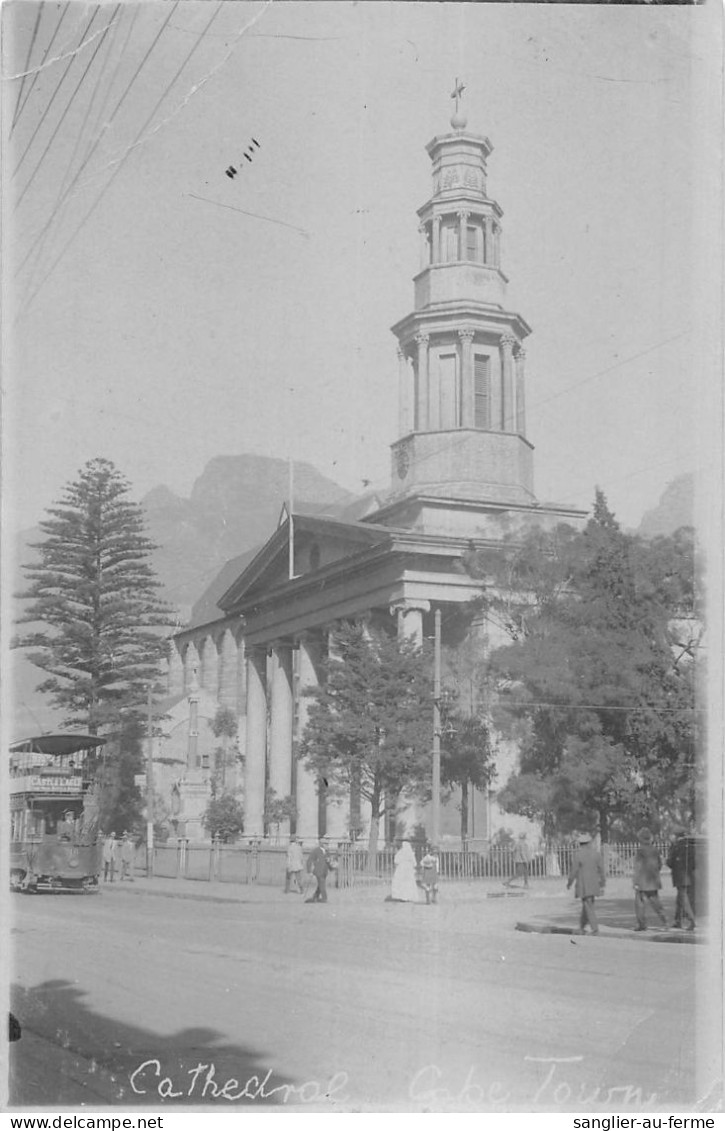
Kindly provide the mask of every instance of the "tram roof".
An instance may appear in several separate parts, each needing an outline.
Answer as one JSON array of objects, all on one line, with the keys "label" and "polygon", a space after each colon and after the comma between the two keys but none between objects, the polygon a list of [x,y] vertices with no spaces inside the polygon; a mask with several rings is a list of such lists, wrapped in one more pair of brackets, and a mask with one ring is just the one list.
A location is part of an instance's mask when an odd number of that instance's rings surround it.
[{"label": "tram roof", "polygon": [[106,744],[106,739],[95,735],[63,733],[65,734],[46,734],[16,741],[10,745],[10,753],[38,753],[58,756],[71,754],[79,751],[98,747]]}]

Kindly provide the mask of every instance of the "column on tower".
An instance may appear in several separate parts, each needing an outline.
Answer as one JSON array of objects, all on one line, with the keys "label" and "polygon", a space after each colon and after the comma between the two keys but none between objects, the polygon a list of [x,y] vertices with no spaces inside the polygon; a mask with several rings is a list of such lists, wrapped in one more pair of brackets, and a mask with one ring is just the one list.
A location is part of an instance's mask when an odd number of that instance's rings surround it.
[{"label": "column on tower", "polygon": [[265,785],[267,713],[266,690],[266,650],[257,646],[247,649],[247,692],[246,747],[244,796],[244,831],[247,836],[262,836],[264,828],[263,820]]},{"label": "column on tower", "polygon": [[503,334],[500,344],[501,350],[501,367],[502,371],[501,378],[501,430],[505,432],[513,431],[515,423],[513,415],[513,347],[516,339],[510,334]]},{"label": "column on tower", "polygon": [[493,265],[494,261],[493,250],[494,245],[493,234],[493,216],[487,215],[484,222],[484,263],[487,265]]},{"label": "column on tower", "polygon": [[432,263],[437,264],[442,263],[441,236],[441,217],[437,214],[433,219],[432,246]]},{"label": "column on tower", "polygon": [[422,271],[429,265],[430,259],[430,245],[428,239],[427,229],[425,224],[421,223],[418,228],[420,239],[420,267]]},{"label": "column on tower", "polygon": [[[290,796],[292,791],[292,734],[294,707],[293,701],[291,645],[280,642],[274,645],[272,650],[271,675],[269,778],[269,786],[274,792],[278,801]],[[289,833],[289,821],[284,821],[278,827],[284,836]]]},{"label": "column on tower", "polygon": [[475,426],[475,392],[472,356],[472,344],[475,332],[471,329],[461,329],[457,332],[461,343],[461,427],[466,428],[471,428]]},{"label": "column on tower", "polygon": [[417,362],[416,414],[415,427],[416,431],[426,431],[429,427],[429,334],[420,331],[415,337],[418,351]]},{"label": "column on tower", "polygon": [[501,226],[497,223],[493,227],[494,237],[494,264],[499,269],[501,261]]},{"label": "column on tower", "polygon": [[467,257],[467,222],[471,212],[464,210],[458,211],[459,229],[459,252],[458,257],[459,261],[465,261]]},{"label": "column on tower", "polygon": [[399,435],[404,436],[413,430],[413,425],[411,407],[411,371],[407,355],[403,349],[399,346],[397,351],[399,372]]},{"label": "column on tower", "polygon": [[[298,760],[296,770],[297,835],[306,840],[318,837],[318,811],[319,805],[317,781],[313,773],[302,762]],[[298,734],[302,735],[308,721],[311,699],[303,693],[318,684],[317,664],[319,660],[320,643],[309,634],[304,634],[299,641],[299,665]]]},{"label": "column on tower", "polygon": [[526,353],[524,349],[520,347],[516,356],[516,431],[524,437],[526,428],[525,413],[525,363]]}]

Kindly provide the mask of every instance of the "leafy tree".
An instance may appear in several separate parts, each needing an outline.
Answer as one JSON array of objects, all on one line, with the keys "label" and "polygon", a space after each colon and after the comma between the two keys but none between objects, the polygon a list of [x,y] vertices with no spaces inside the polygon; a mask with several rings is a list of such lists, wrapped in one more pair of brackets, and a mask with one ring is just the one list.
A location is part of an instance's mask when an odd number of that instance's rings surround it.
[{"label": "leafy tree", "polygon": [[275,826],[277,838],[279,835],[279,826],[286,821],[295,821],[297,817],[297,810],[295,800],[290,794],[281,798],[277,796],[276,791],[269,786],[265,793],[265,801],[263,821],[266,835],[270,826]]},{"label": "leafy tree", "polygon": [[465,845],[468,834],[469,788],[480,789],[488,786],[495,775],[494,757],[488,726],[479,715],[467,715],[455,710],[442,712],[441,783],[448,786],[458,785],[461,789],[461,838]]},{"label": "leafy tree", "polygon": [[66,712],[68,726],[83,726],[92,734],[117,722],[123,709],[142,712],[148,683],[156,681],[165,644],[159,629],[173,624],[172,612],[156,595],[160,585],[148,561],[154,546],[145,535],[142,507],[128,500],[129,484],[109,460],[93,459],[82,468],[77,479],[66,486],[60,502],[47,509],[47,517],[39,525],[46,538],[33,546],[41,560],[23,567],[30,586],[20,596],[31,603],[19,622],[41,626],[14,640],[15,646],[30,650],[28,658],[49,676],[36,690],[49,695],[53,704]]},{"label": "leafy tree", "polygon": [[318,779],[324,780],[332,793],[356,789],[370,804],[372,813],[369,846],[369,857],[374,860],[379,836],[379,823],[384,814],[386,799],[395,805],[404,789],[425,796],[430,787],[432,736],[431,676],[429,659],[412,641],[396,639],[360,623],[340,622],[336,627],[320,684],[308,692],[312,698],[306,728],[300,743],[299,755]]},{"label": "leafy tree", "polygon": [[506,809],[544,820],[545,832],[567,831],[596,819],[606,841],[612,822],[640,819],[656,820],[659,814],[692,816],[695,804],[697,731],[694,688],[698,636],[692,535],[687,530],[649,544],[622,531],[598,490],[591,519],[582,533],[560,529],[549,535],[538,532],[498,556],[468,563],[491,581],[486,603],[500,624],[510,625],[510,643],[495,650],[490,657],[490,675],[500,691],[496,724],[521,743],[521,767],[498,797]]},{"label": "leafy tree", "polygon": [[202,824],[213,839],[218,839],[225,843],[235,839],[243,830],[243,808],[241,803],[235,795],[229,792],[224,792],[220,796],[211,798],[202,817]]},{"label": "leafy tree", "polygon": [[214,793],[218,787],[224,793],[226,782],[226,770],[230,763],[228,750],[229,740],[237,736],[239,723],[235,712],[228,707],[219,706],[213,720],[209,724],[216,738],[221,738],[221,745],[215,749],[216,764],[212,782],[212,788]]}]

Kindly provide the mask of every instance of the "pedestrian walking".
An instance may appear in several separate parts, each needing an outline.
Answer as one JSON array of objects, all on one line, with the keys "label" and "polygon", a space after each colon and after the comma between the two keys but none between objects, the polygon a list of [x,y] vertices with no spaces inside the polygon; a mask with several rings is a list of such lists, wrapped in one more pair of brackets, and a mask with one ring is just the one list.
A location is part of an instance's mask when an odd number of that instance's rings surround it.
[{"label": "pedestrian walking", "polygon": [[104,838],[103,849],[103,872],[104,882],[114,882],[117,868],[118,847],[115,834],[110,833]]},{"label": "pedestrian walking", "polygon": [[593,935],[600,933],[595,908],[595,898],[603,893],[606,880],[602,858],[592,841],[590,834],[582,833],[579,837],[579,846],[574,856],[567,881],[567,890],[575,883],[575,896],[581,900],[580,926],[579,933],[585,935],[587,922]]},{"label": "pedestrian walking", "polygon": [[635,892],[635,910],[637,925],[635,931],[646,931],[646,910],[648,903],[653,907],[664,929],[668,928],[666,918],[659,896],[661,886],[661,873],[662,862],[660,854],[652,843],[653,837],[650,829],[642,828],[638,834],[639,846],[635,854],[633,876],[633,885]]},{"label": "pedestrian walking", "polygon": [[[302,895],[302,887],[301,878],[304,865],[304,855],[301,845],[295,836],[291,836],[287,852],[285,883],[284,893],[286,894],[293,890]],[[294,889],[290,888],[293,883]]]},{"label": "pedestrian walking", "polygon": [[673,886],[676,888],[676,901],[673,927],[680,930],[683,926],[683,919],[687,924],[686,930],[695,930],[695,919],[691,899],[691,892],[694,885],[694,853],[692,843],[688,838],[685,828],[676,828],[674,834],[674,839],[668,853],[666,862],[671,872]]},{"label": "pedestrian walking", "polygon": [[120,880],[129,879],[132,883],[134,879],[132,872],[135,855],[135,846],[129,832],[127,830],[123,835],[120,854],[121,858],[121,871]]},{"label": "pedestrian walking", "polygon": [[515,871],[514,877],[507,881],[506,886],[511,887],[516,879],[523,876],[523,887],[529,887],[529,877],[532,858],[532,852],[527,840],[527,836],[525,832],[521,832],[518,839],[515,847],[513,856]]},{"label": "pedestrian walking", "polygon": [[423,889],[425,893],[427,904],[437,902],[438,887],[438,883],[440,871],[439,864],[439,859],[436,846],[429,845],[424,856],[421,858],[421,881]]},{"label": "pedestrian walking", "polygon": [[416,879],[416,858],[410,841],[403,840],[394,856],[394,871],[391,888],[391,900],[399,902],[422,902]]},{"label": "pedestrian walking", "polygon": [[326,887],[327,877],[331,867],[326,846],[326,838],[320,838],[318,844],[311,852],[307,860],[307,872],[315,877],[316,885],[313,895],[305,900],[306,903],[321,902],[327,902],[327,891]]}]

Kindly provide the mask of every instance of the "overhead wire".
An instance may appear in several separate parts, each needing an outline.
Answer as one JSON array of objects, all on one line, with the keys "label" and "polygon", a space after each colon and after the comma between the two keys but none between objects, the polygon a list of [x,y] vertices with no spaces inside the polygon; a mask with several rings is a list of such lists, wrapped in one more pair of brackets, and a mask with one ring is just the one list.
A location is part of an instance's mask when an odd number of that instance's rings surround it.
[{"label": "overhead wire", "polygon": [[[69,59],[61,77],[56,86],[46,106],[44,111],[35,128],[13,172],[13,178],[17,175],[38,133],[46,118],[75,58],[74,52]],[[96,4],[93,12],[80,37],[79,44],[82,43],[100,10],[100,4]]]},{"label": "overhead wire", "polygon": [[[98,70],[94,88],[88,100],[84,117],[80,127],[76,132],[76,140],[51,212],[51,219],[56,215],[78,152],[88,120],[90,116],[105,70],[105,66],[101,65]],[[117,65],[106,93],[99,116],[103,113],[110,88],[113,83],[120,59],[120,54]],[[42,255],[45,244],[45,237],[40,243],[38,258],[36,256],[36,267]],[[116,38],[112,36],[105,40],[100,41],[109,43],[109,58]],[[121,6],[119,2],[112,17],[112,22]],[[134,18],[131,22],[131,27],[139,10],[137,6],[134,13]],[[43,230],[46,237],[49,230],[49,224]],[[31,276],[30,286],[34,282]],[[34,248],[38,241],[36,240],[33,245]],[[127,36],[125,47],[129,40]]]},{"label": "overhead wire", "polygon": [[114,9],[110,19],[103,33],[98,39],[95,47],[60,117],[44,149],[29,178],[15,201],[15,207],[19,206],[32,183],[36,175],[58,134],[79,90],[83,84],[90,70],[97,55],[104,43],[105,33],[114,25],[117,14],[121,7],[120,1]]},{"label": "overhead wire", "polygon": [[44,0],[41,0],[38,10],[30,42],[21,80],[10,130],[11,134],[17,119],[18,115],[26,79],[28,76],[28,70],[44,7]]},{"label": "overhead wire", "polygon": [[[112,111],[108,119],[103,125],[101,130],[85,156],[73,179],[57,202],[47,221],[37,235],[17,268],[18,272],[22,269],[39,241],[45,234],[60,208],[75,186],[80,176],[101,142],[106,132],[111,126],[115,118],[159,40],[179,4],[180,0],[175,0],[168,14],[157,31]],[[137,6],[134,19],[139,10]]]},{"label": "overhead wire", "polygon": [[12,135],[13,130],[23,111],[31,95],[36,82],[65,17],[70,7],[70,0],[66,1],[55,28],[42,56],[40,64],[33,75],[24,100],[17,110],[16,116],[11,126],[10,135]]},{"label": "overhead wire", "polygon": [[[93,214],[110,188],[138,140],[143,134],[172,87],[188,62],[203,41],[207,31],[220,13],[225,0],[218,0],[216,9],[177,69],[136,135],[135,140],[115,167],[111,175],[94,202],[52,263],[50,267],[30,296],[26,304],[27,308],[55,269],[67,250]],[[180,0],[175,0],[173,12]]]}]

